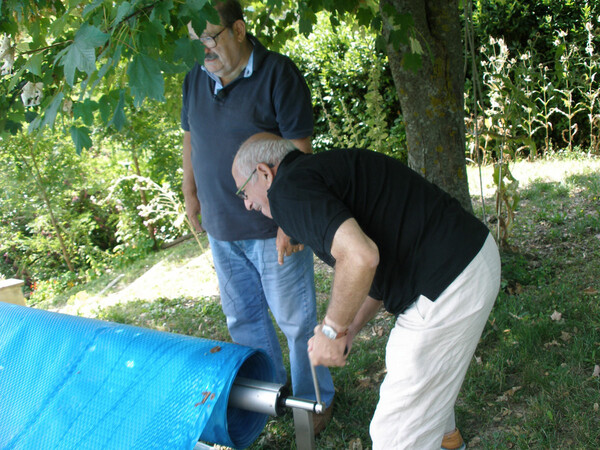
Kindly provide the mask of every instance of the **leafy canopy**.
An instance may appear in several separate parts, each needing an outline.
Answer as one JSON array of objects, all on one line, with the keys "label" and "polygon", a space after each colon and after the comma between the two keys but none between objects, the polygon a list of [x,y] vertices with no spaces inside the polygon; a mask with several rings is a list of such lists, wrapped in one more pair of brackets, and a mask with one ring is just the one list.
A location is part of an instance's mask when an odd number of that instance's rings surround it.
[{"label": "leafy canopy", "polygon": [[30,132],[55,125],[57,115],[62,113],[71,125],[69,131],[79,151],[91,146],[90,129],[96,115],[105,124],[121,130],[126,121],[125,112],[130,104],[138,108],[146,98],[165,101],[164,76],[188,71],[196,61],[202,62],[204,53],[201,44],[188,38],[186,24],[192,21],[197,29],[203,30],[207,21],[218,22],[218,15],[207,0],[187,0],[183,3],[176,3],[171,0],[157,1],[126,1],[118,3],[110,1],[69,1],[1,0],[0,34],[2,39],[2,75],[0,82],[0,106],[3,113],[0,122],[0,133],[16,132],[26,123]]},{"label": "leafy canopy", "polygon": [[[72,137],[78,152],[91,146],[91,133],[96,117],[104,127],[119,131],[127,124],[127,111],[141,106],[146,98],[165,101],[165,77],[187,72],[196,62],[203,63],[204,50],[200,42],[188,39],[187,24],[191,22],[196,32],[201,34],[207,22],[218,23],[219,18],[210,0],[136,0],[117,2],[106,0],[0,0],[0,60],[2,74],[0,78],[0,140],[27,126],[29,133],[55,126],[60,115],[59,122]],[[286,0],[266,0],[245,3],[248,23],[256,35],[276,50],[298,32],[308,35],[311,31],[319,11],[329,11],[332,26],[338,26],[342,17],[353,17],[357,26],[368,26],[379,32],[381,28],[378,3],[374,0],[308,0],[301,2]],[[406,43],[410,41],[411,18],[396,13],[388,4],[384,9],[395,25],[391,38],[397,43]]]}]

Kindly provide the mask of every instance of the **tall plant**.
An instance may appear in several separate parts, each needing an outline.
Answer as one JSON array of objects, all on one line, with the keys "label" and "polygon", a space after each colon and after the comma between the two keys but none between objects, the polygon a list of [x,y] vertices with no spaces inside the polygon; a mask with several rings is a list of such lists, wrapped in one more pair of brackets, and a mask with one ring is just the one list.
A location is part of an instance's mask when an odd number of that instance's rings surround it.
[{"label": "tall plant", "polygon": [[556,50],[555,65],[555,72],[560,84],[556,91],[559,95],[561,100],[561,106],[556,106],[556,112],[564,116],[567,121],[567,128],[562,130],[562,139],[566,143],[569,152],[573,151],[574,138],[579,129],[578,123],[574,120],[576,115],[583,110],[580,105],[576,102],[575,95],[577,91],[577,75],[574,69],[575,62],[579,57],[579,50],[576,44],[567,40],[568,32],[562,30],[557,32],[557,37],[555,41]]},{"label": "tall plant", "polygon": [[[594,29],[591,21],[586,21],[585,28],[587,33],[584,52],[579,60],[582,70],[581,84],[577,87],[582,99],[578,105],[579,109],[586,111],[588,120],[589,130],[589,147],[588,156],[593,152],[598,152],[600,148],[600,114],[598,113],[597,106],[600,96],[600,84],[598,80],[598,73],[600,70],[600,60],[595,52],[594,33]],[[589,14],[589,6],[583,10]]]},{"label": "tall plant", "polygon": [[537,86],[537,94],[534,99],[537,104],[537,113],[534,120],[544,132],[544,154],[549,154],[552,150],[551,131],[553,128],[552,116],[555,112],[555,91],[553,83],[549,80],[548,73],[548,67],[542,64],[539,64],[536,80]]},{"label": "tall plant", "polygon": [[484,85],[488,88],[488,105],[484,111],[486,118],[484,122],[486,127],[484,133],[493,138],[496,143],[495,150],[494,179],[496,190],[497,240],[506,245],[508,241],[509,232],[519,200],[517,181],[510,172],[509,163],[516,155],[517,127],[518,122],[517,118],[521,113],[520,103],[514,98],[515,86],[510,76],[516,61],[510,57],[508,48],[503,40],[491,38],[489,50],[483,54],[487,57],[482,61]]}]

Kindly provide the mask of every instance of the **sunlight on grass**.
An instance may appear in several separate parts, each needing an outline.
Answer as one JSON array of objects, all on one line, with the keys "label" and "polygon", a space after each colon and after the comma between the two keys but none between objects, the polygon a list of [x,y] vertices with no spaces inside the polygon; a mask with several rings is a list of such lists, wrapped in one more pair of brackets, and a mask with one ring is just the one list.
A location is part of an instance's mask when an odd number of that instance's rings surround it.
[{"label": "sunlight on grass", "polygon": [[66,305],[55,309],[60,312],[84,316],[93,317],[99,307],[107,307],[136,300],[151,301],[158,298],[169,299],[184,297],[198,298],[218,296],[218,285],[210,251],[206,249],[202,255],[195,241],[189,241],[169,251],[163,258],[156,261],[148,261],[140,267],[135,268],[133,275],[125,270],[120,274],[113,274],[112,280],[118,280],[116,284],[105,291],[98,294],[90,294],[85,289],[70,297]]},{"label": "sunlight on grass", "polygon": [[[526,161],[520,161],[510,164],[510,169],[513,175],[519,182],[519,188],[524,189],[530,185],[533,181],[552,182],[559,182],[574,174],[600,173],[600,159],[561,159],[559,158],[550,160],[540,160],[532,162]],[[492,174],[493,172],[493,166],[489,165],[481,168],[481,179],[478,166],[474,165],[469,165],[467,169],[469,184],[470,195],[479,198],[481,195],[481,180],[483,180],[483,187],[484,197],[488,198],[494,195],[496,187],[493,182]]]}]

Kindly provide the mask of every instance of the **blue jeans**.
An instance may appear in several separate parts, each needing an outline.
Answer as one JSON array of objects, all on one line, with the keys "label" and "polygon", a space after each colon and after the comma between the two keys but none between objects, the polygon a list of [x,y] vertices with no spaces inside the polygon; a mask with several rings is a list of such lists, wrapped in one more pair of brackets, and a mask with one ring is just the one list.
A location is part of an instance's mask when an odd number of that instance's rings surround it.
[{"label": "blue jeans", "polygon": [[[233,341],[240,344],[265,350],[274,363],[277,371],[275,382],[285,384],[287,376],[277,335],[269,313],[270,309],[278,325],[287,339],[293,394],[297,397],[315,400],[315,395],[307,349],[309,340],[317,323],[313,253],[309,248],[285,258],[284,265],[278,265],[275,238],[262,240],[221,241],[208,235],[219,284],[223,312],[226,316],[228,328]],[[328,407],[333,400],[334,388],[329,370],[319,365],[316,369],[322,400]]]}]

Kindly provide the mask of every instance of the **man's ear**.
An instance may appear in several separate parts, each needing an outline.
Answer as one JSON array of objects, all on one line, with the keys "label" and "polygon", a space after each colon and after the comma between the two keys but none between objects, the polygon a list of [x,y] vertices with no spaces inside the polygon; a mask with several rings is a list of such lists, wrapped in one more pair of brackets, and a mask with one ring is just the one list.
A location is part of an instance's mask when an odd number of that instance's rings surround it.
[{"label": "man's ear", "polygon": [[238,19],[231,27],[234,32],[235,37],[238,42],[242,42],[245,40],[246,36],[246,25],[244,21],[240,19]]},{"label": "man's ear", "polygon": [[270,187],[273,180],[275,174],[275,170],[265,163],[259,163],[257,166],[257,175],[260,180],[264,180],[267,184],[267,188]]}]

